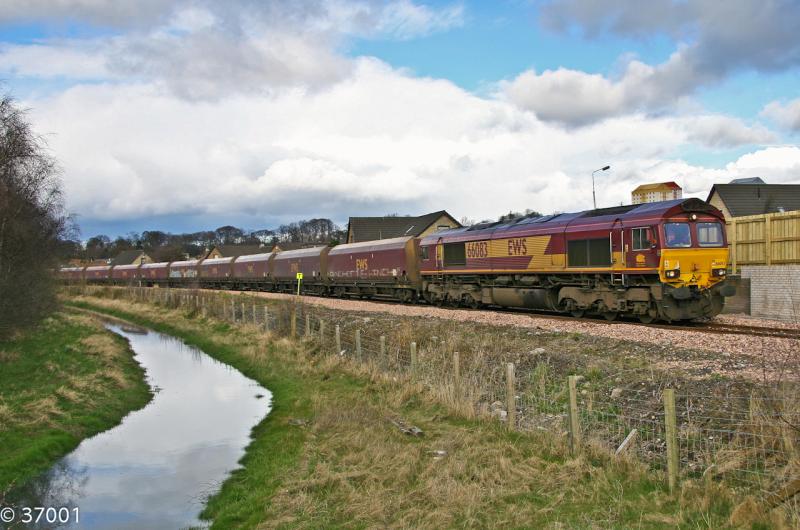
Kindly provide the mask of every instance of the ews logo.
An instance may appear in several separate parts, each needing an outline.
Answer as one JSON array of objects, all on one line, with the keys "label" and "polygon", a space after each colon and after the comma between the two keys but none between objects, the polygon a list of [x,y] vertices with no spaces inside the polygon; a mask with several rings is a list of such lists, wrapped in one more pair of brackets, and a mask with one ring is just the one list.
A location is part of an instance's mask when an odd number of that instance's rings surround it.
[{"label": "ews logo", "polygon": [[368,268],[368,260],[366,259],[356,259],[356,270],[359,271],[366,271]]},{"label": "ews logo", "polygon": [[523,255],[527,255],[527,241],[524,237],[520,239],[508,239],[508,256]]}]

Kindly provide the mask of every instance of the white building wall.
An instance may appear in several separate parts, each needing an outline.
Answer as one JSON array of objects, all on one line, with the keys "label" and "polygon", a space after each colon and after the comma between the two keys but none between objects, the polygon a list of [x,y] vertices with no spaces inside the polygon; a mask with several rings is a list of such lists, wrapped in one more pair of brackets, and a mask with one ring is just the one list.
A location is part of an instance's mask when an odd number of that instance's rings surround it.
[{"label": "white building wall", "polygon": [[769,266],[741,266],[741,277],[750,279],[750,299],[751,315],[757,317],[796,322],[800,322],[800,265],[773,265]]}]

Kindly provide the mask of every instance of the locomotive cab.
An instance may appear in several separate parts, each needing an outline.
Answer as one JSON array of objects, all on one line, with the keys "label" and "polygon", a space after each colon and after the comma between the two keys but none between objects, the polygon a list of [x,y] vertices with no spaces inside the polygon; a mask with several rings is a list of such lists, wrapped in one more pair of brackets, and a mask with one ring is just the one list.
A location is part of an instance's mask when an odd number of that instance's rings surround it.
[{"label": "locomotive cab", "polygon": [[659,278],[664,290],[664,295],[673,301],[663,304],[663,309],[673,321],[695,316],[686,314],[690,306],[695,308],[697,301],[706,301],[713,307],[704,311],[708,316],[721,312],[723,297],[735,295],[735,289],[726,283],[729,251],[725,231],[724,219],[719,211],[713,210],[700,201],[690,200],[682,204],[680,212],[672,212],[658,224]]}]

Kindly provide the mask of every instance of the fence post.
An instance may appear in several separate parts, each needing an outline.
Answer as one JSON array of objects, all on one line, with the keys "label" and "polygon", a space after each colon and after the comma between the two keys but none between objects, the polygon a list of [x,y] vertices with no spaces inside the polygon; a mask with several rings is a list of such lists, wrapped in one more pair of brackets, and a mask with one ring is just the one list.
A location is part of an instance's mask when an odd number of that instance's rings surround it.
[{"label": "fence post", "polygon": [[509,362],[506,367],[506,381],[507,415],[507,425],[509,430],[514,430],[516,427],[516,395],[515,372],[515,367],[513,363]]},{"label": "fence post", "polygon": [[676,414],[674,389],[664,389],[663,394],[665,417],[665,432],[667,448],[667,460],[668,482],[670,492],[674,493],[677,487],[679,470],[679,457],[677,441]]},{"label": "fence post", "polygon": [[380,354],[382,358],[385,357],[386,351],[386,339],[385,335],[381,335],[380,338]]},{"label": "fence post", "polygon": [[305,331],[304,335],[308,338],[310,336],[311,332],[310,315],[306,312],[305,319]]},{"label": "fence post", "polygon": [[358,359],[360,363],[363,359],[362,358],[361,333],[361,330],[357,329],[355,333],[355,342],[357,359]]},{"label": "fence post", "polygon": [[460,363],[460,357],[459,352],[453,352],[453,380],[454,396],[457,401],[461,398],[461,386]]},{"label": "fence post", "polygon": [[246,314],[245,303],[243,302],[241,302],[241,306],[242,322],[244,324],[246,324]]},{"label": "fence post", "polygon": [[297,336],[297,321],[296,306],[293,306],[291,312],[290,317],[291,337],[294,338]]},{"label": "fence post", "polygon": [[572,455],[576,454],[580,446],[580,427],[578,415],[577,394],[577,376],[572,375],[568,377],[569,403],[569,422],[570,444],[570,448]]},{"label": "fence post", "polygon": [[266,332],[269,332],[270,328],[269,317],[269,311],[267,306],[265,304],[264,309],[264,328]]},{"label": "fence post", "polygon": [[253,301],[252,308],[252,316],[253,324],[257,326],[257,308],[256,303],[257,302]]},{"label": "fence post", "polygon": [[335,327],[335,341],[336,351],[337,355],[342,353],[341,336],[340,330],[340,326],[337,324]]},{"label": "fence post", "polygon": [[321,319],[319,321],[320,343],[323,348],[325,344],[325,321]]},{"label": "fence post", "polygon": [[415,376],[417,371],[417,345],[415,341],[410,344],[411,360],[411,368],[412,376]]}]

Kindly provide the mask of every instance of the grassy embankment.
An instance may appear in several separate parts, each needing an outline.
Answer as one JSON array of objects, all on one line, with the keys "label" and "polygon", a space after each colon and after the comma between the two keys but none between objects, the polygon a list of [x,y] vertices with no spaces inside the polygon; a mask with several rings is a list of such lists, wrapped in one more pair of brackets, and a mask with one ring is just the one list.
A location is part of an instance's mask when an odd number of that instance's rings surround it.
[{"label": "grassy embankment", "polygon": [[14,339],[0,343],[0,497],[14,484],[19,485],[49,467],[58,459],[73,450],[83,439],[113,427],[130,411],[143,407],[151,399],[151,392],[144,379],[144,371],[135,361],[126,341],[107,331],[95,320],[89,317],[61,312],[46,320],[39,326]]},{"label": "grassy embankment", "polygon": [[[366,528],[371,527],[640,528],[728,528],[735,501],[726,489],[713,483],[687,485],[679,496],[670,496],[660,479],[635,462],[590,448],[571,458],[562,440],[547,433],[509,433],[499,423],[463,418],[406,382],[394,381],[330,356],[313,355],[303,343],[277,339],[249,326],[235,327],[178,310],[85,297],[72,303],[104,312],[177,336],[251,377],[274,392],[274,409],[255,429],[241,467],[210,500],[203,514],[214,522],[214,528]],[[391,419],[420,427],[425,436],[411,438],[397,429]]]}]

